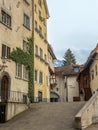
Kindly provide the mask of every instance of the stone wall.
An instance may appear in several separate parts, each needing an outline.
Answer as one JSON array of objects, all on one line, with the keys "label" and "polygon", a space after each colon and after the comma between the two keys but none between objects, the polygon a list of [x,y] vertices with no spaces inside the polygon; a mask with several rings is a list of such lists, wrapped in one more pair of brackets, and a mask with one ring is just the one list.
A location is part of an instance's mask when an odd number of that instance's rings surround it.
[{"label": "stone wall", "polygon": [[11,103],[9,103],[7,104],[6,113],[7,113],[6,120],[8,121],[9,120],[20,113],[28,109],[28,108],[27,104]]},{"label": "stone wall", "polygon": [[98,115],[98,92],[96,92],[91,98],[84,106],[75,117],[75,127],[82,130],[86,128],[93,123],[97,123]]}]

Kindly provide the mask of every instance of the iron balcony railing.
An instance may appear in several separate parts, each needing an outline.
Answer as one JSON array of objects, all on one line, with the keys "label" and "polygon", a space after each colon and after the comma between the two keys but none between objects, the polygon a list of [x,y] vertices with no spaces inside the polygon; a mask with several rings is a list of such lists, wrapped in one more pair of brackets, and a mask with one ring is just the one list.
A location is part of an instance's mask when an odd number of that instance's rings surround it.
[{"label": "iron balcony railing", "polygon": [[0,102],[12,102],[16,103],[14,102],[19,103],[27,104],[28,100],[28,94],[23,92],[11,91],[5,92],[7,91],[0,91]]}]

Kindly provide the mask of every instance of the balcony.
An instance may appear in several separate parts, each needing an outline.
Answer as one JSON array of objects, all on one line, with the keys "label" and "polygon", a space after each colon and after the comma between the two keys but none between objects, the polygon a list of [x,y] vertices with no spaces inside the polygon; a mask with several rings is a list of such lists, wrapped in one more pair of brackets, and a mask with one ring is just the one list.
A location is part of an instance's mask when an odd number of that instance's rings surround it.
[{"label": "balcony", "polygon": [[28,94],[26,93],[21,92],[11,91],[5,92],[7,91],[1,91],[0,94],[0,102],[5,103],[11,103],[9,102],[14,103],[18,103],[27,104],[27,100]]},{"label": "balcony", "polygon": [[55,88],[57,84],[57,79],[56,81],[55,77],[51,77],[53,78],[50,78],[50,87],[51,89]]}]

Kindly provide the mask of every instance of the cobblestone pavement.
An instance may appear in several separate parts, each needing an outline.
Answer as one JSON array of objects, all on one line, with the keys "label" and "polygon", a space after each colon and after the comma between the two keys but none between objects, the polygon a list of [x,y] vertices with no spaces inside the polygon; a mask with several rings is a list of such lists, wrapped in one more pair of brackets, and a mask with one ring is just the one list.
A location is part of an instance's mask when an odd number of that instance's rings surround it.
[{"label": "cobblestone pavement", "polygon": [[85,103],[79,103],[75,102],[77,103],[43,103],[33,104],[32,103],[31,108],[17,116],[11,120],[4,124],[0,124],[0,130],[75,130],[73,125],[74,117],[79,110],[84,104]]}]

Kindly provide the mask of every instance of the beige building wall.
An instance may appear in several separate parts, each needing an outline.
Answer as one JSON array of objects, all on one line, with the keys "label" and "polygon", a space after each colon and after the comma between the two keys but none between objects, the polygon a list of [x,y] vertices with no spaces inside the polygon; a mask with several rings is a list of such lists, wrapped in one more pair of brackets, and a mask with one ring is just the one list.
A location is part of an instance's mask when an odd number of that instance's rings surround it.
[{"label": "beige building wall", "polygon": [[75,76],[71,76],[66,78],[65,76],[65,80],[67,89],[67,98],[68,102],[73,102],[73,97],[79,97],[79,91],[78,82],[76,80],[77,77]]},{"label": "beige building wall", "polygon": [[[2,15],[1,14],[2,10],[8,14],[11,18],[11,27],[6,26],[3,22],[2,24],[2,18],[1,16],[0,18],[0,63],[2,66],[2,44],[7,45],[5,46],[10,47],[10,48],[12,52],[13,48],[19,47],[19,48],[23,49],[23,40],[25,40],[26,42],[27,37],[31,37],[32,35],[32,1],[30,0],[28,4],[25,0],[9,0],[0,0],[0,16]],[[7,64],[7,66],[4,71],[0,71],[0,79],[6,72],[9,76],[10,80],[10,86],[9,90],[12,91],[19,92],[28,93],[28,81],[23,78],[23,64],[22,67],[22,74],[21,78],[17,77],[16,74],[16,63],[11,60],[12,59],[7,59],[6,66]],[[28,15],[28,16],[30,20],[30,28],[26,28],[23,24],[24,24],[24,14]],[[28,107],[22,107],[21,110],[18,111],[18,108],[16,113],[18,113]],[[10,119],[10,118],[15,115],[8,115],[8,118],[6,119]],[[10,106],[8,104],[8,112],[10,107],[11,110],[11,104]],[[13,111],[14,111],[15,107],[12,107]],[[21,106],[21,105],[19,106],[20,108]],[[16,105],[18,106],[18,104]]]},{"label": "beige building wall", "polygon": [[[40,97],[42,101],[49,101],[50,99],[50,91],[49,86],[47,82],[47,79],[49,82],[49,78],[48,63],[48,52],[47,35],[47,15],[48,17],[47,11],[47,7],[45,3],[45,0],[43,0],[41,1],[41,5],[39,4],[37,0],[34,0],[34,70],[37,71],[37,78],[35,82],[34,83],[34,98],[35,102],[38,102],[39,100],[39,92],[43,93],[42,94],[42,97]],[[41,83],[39,82],[40,72],[42,72],[43,82]],[[41,57],[40,50],[42,51],[42,55]],[[36,53],[36,47],[38,48]]]},{"label": "beige building wall", "polygon": [[95,59],[98,59],[98,53],[95,58],[94,58],[92,63],[90,67],[90,75],[91,79],[90,83],[91,89],[93,94],[97,92],[95,91],[98,91],[98,60]]}]

